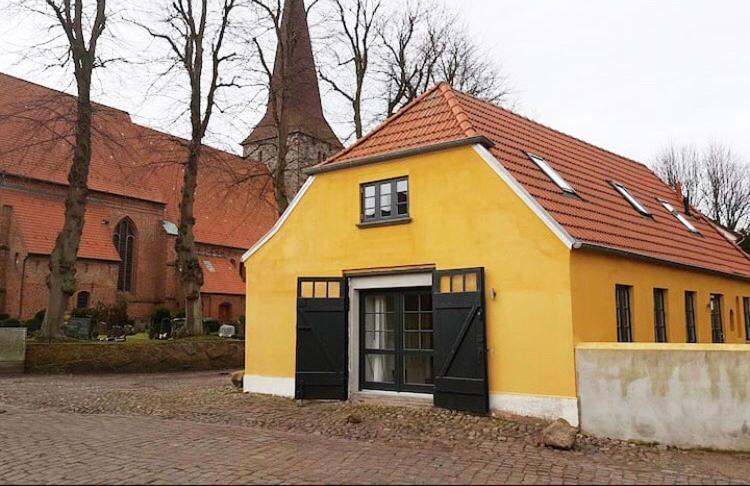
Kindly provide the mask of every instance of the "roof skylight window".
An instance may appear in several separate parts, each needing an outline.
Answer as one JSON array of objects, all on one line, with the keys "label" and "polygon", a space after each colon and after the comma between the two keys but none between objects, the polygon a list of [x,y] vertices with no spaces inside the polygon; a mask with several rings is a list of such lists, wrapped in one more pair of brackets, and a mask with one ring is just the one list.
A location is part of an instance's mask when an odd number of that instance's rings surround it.
[{"label": "roof skylight window", "polygon": [[645,216],[652,216],[652,213],[639,201],[621,184],[613,181],[611,184],[639,213]]},{"label": "roof skylight window", "polygon": [[696,234],[700,234],[699,230],[683,215],[676,211],[672,205],[665,201],[660,200],[660,202],[668,212],[669,212],[676,218],[690,231]]},{"label": "roof skylight window", "polygon": [[576,193],[575,189],[556,171],[542,158],[538,156],[530,154],[527,154],[532,161],[564,192],[570,194],[575,195]]}]

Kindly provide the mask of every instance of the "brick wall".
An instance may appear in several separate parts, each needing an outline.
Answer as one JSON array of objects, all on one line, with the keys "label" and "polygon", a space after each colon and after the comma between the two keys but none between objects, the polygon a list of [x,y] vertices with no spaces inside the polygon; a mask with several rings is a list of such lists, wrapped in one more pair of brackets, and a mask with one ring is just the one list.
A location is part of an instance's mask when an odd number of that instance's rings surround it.
[{"label": "brick wall", "polygon": [[[89,200],[108,209],[107,219],[100,222],[113,232],[122,218],[129,218],[135,230],[136,238],[134,260],[135,264],[132,291],[120,294],[128,302],[129,316],[137,320],[149,318],[155,308],[164,306],[175,312],[184,307],[175,261],[174,242],[176,237],[167,235],[161,224],[164,217],[164,205],[110,194],[92,193]],[[27,256],[12,208],[0,208],[0,312],[26,320],[46,307],[47,293],[48,257],[39,255]],[[98,302],[115,303],[118,294],[117,287],[118,264],[114,263],[81,260],[77,266],[78,288],[91,293],[90,305],[94,305]],[[56,184],[12,178],[8,176],[3,185],[26,191],[60,196],[60,205],[64,204],[65,188]],[[209,245],[198,245],[199,254],[233,258],[239,264],[243,250]],[[244,297],[232,296],[233,319],[237,319],[244,310]],[[218,304],[214,304],[215,298],[204,312],[205,317],[219,318]],[[77,301],[75,294],[70,303],[72,309]]]}]

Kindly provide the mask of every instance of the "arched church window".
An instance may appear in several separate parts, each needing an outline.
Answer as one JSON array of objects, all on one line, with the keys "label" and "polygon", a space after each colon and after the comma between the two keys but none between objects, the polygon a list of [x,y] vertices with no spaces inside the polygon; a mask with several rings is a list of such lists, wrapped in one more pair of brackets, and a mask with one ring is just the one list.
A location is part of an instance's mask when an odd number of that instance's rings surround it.
[{"label": "arched church window", "polygon": [[134,257],[135,237],[134,224],[127,218],[121,221],[117,226],[113,238],[113,242],[121,260],[119,267],[118,278],[118,291],[132,291]]},{"label": "arched church window", "polygon": [[76,305],[76,309],[88,309],[90,302],[90,293],[86,291],[81,291],[77,293]]}]

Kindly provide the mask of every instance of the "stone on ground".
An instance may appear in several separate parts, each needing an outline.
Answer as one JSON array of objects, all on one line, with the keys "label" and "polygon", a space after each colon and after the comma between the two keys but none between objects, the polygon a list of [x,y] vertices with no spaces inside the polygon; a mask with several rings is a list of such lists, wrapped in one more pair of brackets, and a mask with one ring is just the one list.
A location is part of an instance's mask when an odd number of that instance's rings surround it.
[{"label": "stone on ground", "polygon": [[244,370],[240,370],[235,372],[231,374],[231,380],[235,387],[242,390],[243,386]]},{"label": "stone on ground", "polygon": [[557,449],[566,450],[570,450],[575,446],[578,429],[570,425],[570,423],[563,419],[558,419],[542,430],[542,442],[545,446]]}]

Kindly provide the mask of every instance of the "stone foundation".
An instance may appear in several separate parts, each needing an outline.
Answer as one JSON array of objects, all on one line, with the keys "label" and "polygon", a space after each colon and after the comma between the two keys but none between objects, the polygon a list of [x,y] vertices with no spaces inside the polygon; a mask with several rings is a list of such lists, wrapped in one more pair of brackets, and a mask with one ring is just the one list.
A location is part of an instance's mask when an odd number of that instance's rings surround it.
[{"label": "stone foundation", "polygon": [[29,343],[27,347],[25,370],[30,373],[142,373],[172,371],[200,370],[238,369],[244,367],[244,342],[235,340],[187,340],[172,342],[120,343]]}]

